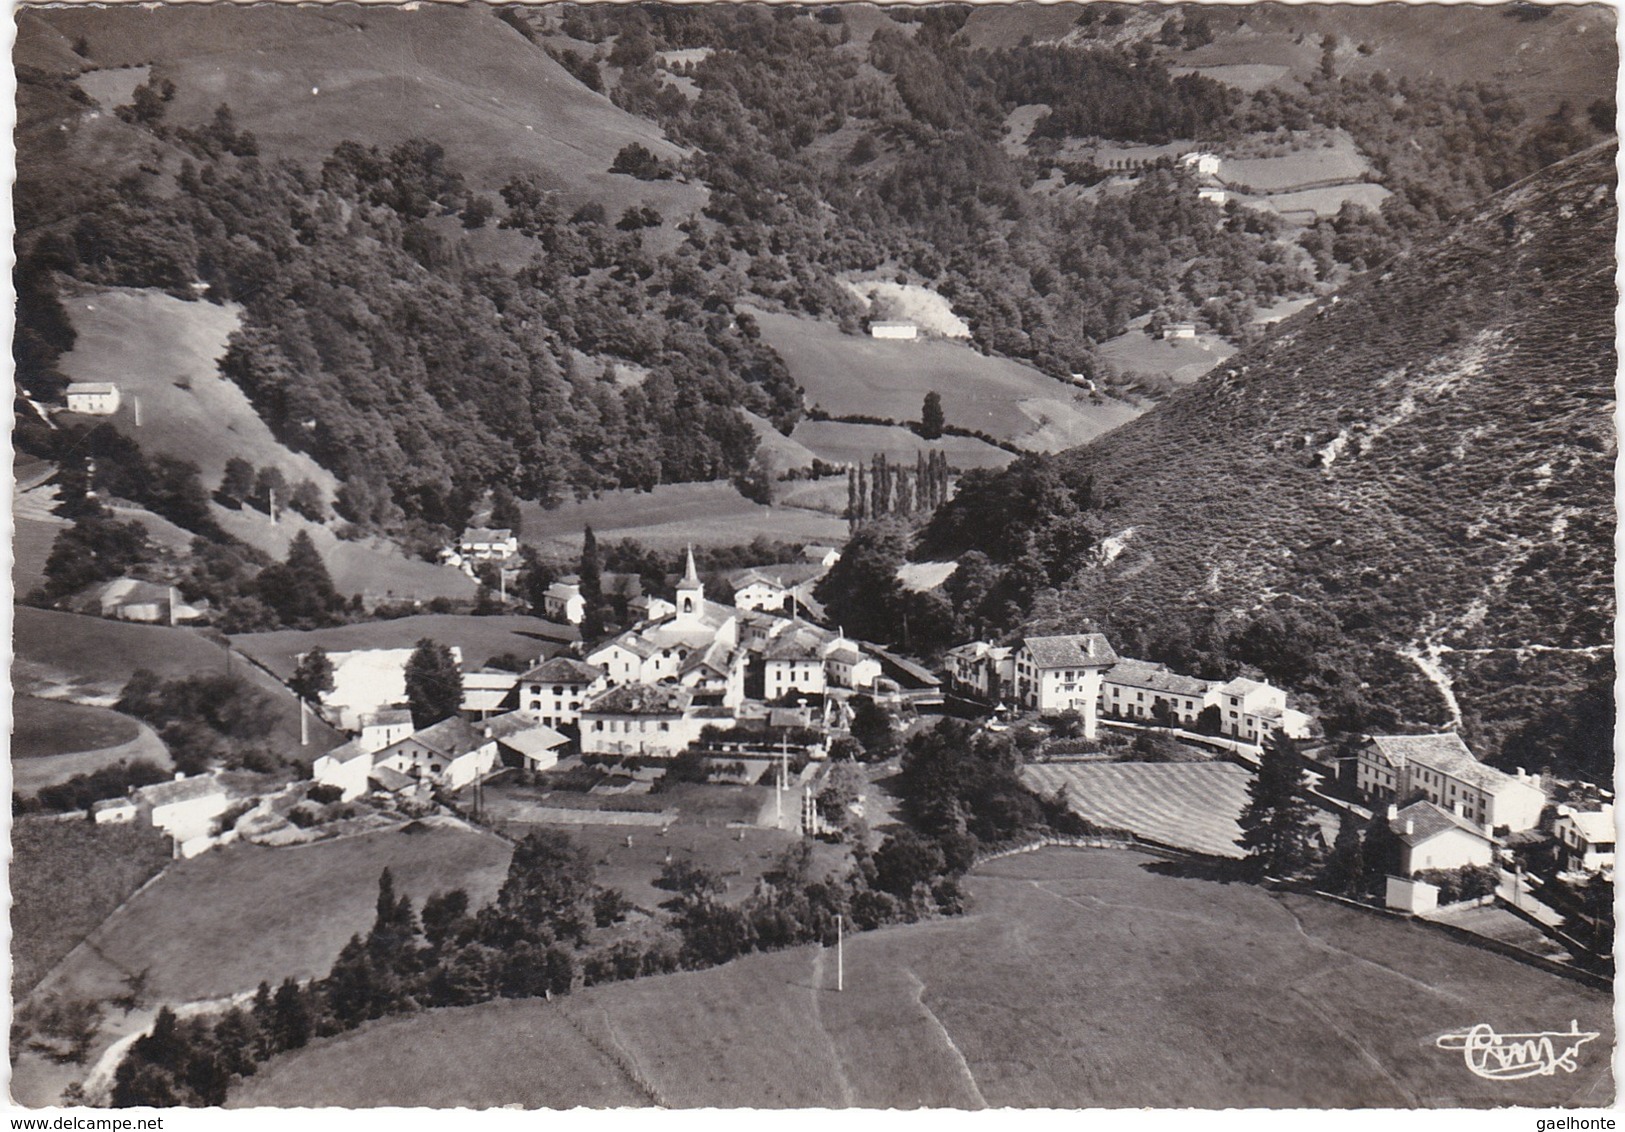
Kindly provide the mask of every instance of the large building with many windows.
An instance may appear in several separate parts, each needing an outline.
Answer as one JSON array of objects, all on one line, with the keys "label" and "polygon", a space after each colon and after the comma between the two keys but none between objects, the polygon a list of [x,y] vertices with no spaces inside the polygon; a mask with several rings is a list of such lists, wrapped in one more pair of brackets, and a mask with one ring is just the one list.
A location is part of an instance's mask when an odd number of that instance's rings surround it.
[{"label": "large building with many windows", "polygon": [[1432,735],[1370,736],[1356,753],[1356,785],[1363,796],[1377,803],[1405,803],[1421,798],[1463,816],[1489,831],[1501,828],[1514,832],[1535,827],[1547,800],[1538,777],[1523,773],[1509,774],[1481,763],[1456,733],[1447,733]]}]

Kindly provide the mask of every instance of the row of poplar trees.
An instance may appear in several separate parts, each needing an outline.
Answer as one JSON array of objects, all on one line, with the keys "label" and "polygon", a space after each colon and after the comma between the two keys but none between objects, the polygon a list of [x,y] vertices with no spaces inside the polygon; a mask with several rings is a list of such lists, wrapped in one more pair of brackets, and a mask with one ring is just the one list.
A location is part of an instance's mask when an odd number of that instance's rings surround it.
[{"label": "row of poplar trees", "polygon": [[905,465],[892,463],[884,453],[875,453],[867,470],[861,464],[848,470],[848,501],[845,517],[853,529],[867,521],[892,516],[905,516],[932,511],[947,500],[949,487],[949,466],[944,453],[919,451],[912,472]]}]

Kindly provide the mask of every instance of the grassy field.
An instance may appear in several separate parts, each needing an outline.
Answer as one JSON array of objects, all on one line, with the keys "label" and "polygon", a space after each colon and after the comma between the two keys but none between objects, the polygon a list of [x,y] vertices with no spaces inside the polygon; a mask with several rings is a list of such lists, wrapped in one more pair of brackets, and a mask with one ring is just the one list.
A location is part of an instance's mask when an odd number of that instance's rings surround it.
[{"label": "grassy field", "polygon": [[527,657],[556,656],[564,644],[579,637],[574,628],[524,615],[485,616],[425,614],[411,617],[305,631],[283,630],[231,637],[233,647],[262,664],[284,680],[293,674],[297,656],[318,645],[330,653],[370,648],[391,649],[413,647],[419,639],[430,638],[448,646],[460,646],[465,668],[481,667],[490,657],[510,652]]},{"label": "grassy field", "polygon": [[1376,211],[1392,193],[1382,186],[1364,183],[1351,183],[1329,187],[1276,194],[1262,198],[1283,215],[1298,213],[1313,213],[1318,217],[1331,217],[1336,215],[1345,203],[1351,203]]},{"label": "grassy field", "polygon": [[13,701],[12,713],[11,755],[12,759],[30,759],[105,748],[129,742],[138,735],[138,726],[135,720],[107,709],[18,695]]},{"label": "grassy field", "polygon": [[82,820],[60,821],[36,817],[15,818],[11,831],[12,860],[10,864],[12,987],[14,1001],[28,994],[41,978],[136,889],[170,862],[171,851],[168,839],[160,833],[133,825],[98,826]]},{"label": "grassy field", "polygon": [[[278,466],[291,483],[311,478],[330,499],[337,481],[310,457],[291,451],[276,440],[239,387],[219,374],[216,364],[240,318],[237,306],[184,301],[158,291],[114,289],[71,298],[65,302],[77,335],[73,349],[61,358],[60,369],[75,381],[116,381],[122,394],[121,408],[108,420],[136,440],[149,454],[162,453],[198,463],[206,488],[218,485],[227,459],[239,455],[259,467]],[[134,398],[141,401],[141,425],[135,426]]]},{"label": "grassy field", "polygon": [[1517,1103],[1535,1106],[1609,1104],[1612,1025],[1609,997],[1410,925],[1315,900],[1179,876],[1168,864],[1125,853],[1049,851],[997,861],[969,879],[972,907],[965,917],[847,936],[844,993],[834,991],[834,956],[813,947],[748,958],[725,967],[601,987],[554,1002],[509,1002],[386,1020],[274,1061],[236,1091],[232,1105],[574,1106],[620,1104],[780,1107],[1487,1107],[1507,1104],[1506,1085],[1469,1075],[1458,1054],[1435,1049],[1434,1038],[1487,1020],[1501,1032],[1545,1029],[1575,1021],[1603,1036],[1582,1050],[1578,1072],[1522,1081]]},{"label": "grassy field", "polygon": [[1075,401],[1072,388],[1009,359],[985,356],[970,347],[942,340],[884,341],[844,334],[833,325],[802,317],[755,311],[765,340],[779,353],[805,392],[806,400],[835,415],[861,414],[901,421],[918,420],[924,396],[934,390],[941,395],[948,424],[975,429],[1037,451],[1054,451],[1084,443],[1137,415],[1135,409],[1116,401],[1098,405]]},{"label": "grassy field", "polygon": [[1047,796],[1065,785],[1071,809],[1086,819],[1108,827],[1127,830],[1170,845],[1216,856],[1239,858],[1243,853],[1234,843],[1241,833],[1236,820],[1246,802],[1246,785],[1252,776],[1241,767],[1228,763],[1155,764],[1140,763],[1032,764],[1022,771],[1028,787]]},{"label": "grassy field", "polygon": [[1307,148],[1278,156],[1225,159],[1220,170],[1220,177],[1227,184],[1247,186],[1260,193],[1282,193],[1325,183],[1339,184],[1359,182],[1370,172],[1368,162],[1347,135],[1339,135],[1331,145],[1319,148]]},{"label": "grassy field", "polygon": [[654,548],[677,549],[687,544],[719,546],[747,543],[759,535],[778,540],[840,545],[847,537],[846,523],[834,515],[793,507],[767,507],[745,500],[729,483],[715,482],[661,485],[649,493],[626,489],[604,493],[595,499],[568,502],[549,510],[534,504],[522,504],[524,540],[545,552],[573,558],[579,555],[584,526],[591,525],[600,543],[632,537]]},{"label": "grassy field", "polygon": [[395,877],[397,892],[409,895],[417,907],[430,893],[463,887],[477,906],[492,899],[506,872],[511,846],[493,834],[437,826],[414,833],[391,830],[284,849],[238,844],[174,864],[160,880],[106,921],[90,936],[92,944],[40,988],[96,997],[117,993],[123,973],[150,968],[154,1000],[182,1002],[252,990],[261,980],[324,975],[350,935],[368,930],[374,918],[378,876],[388,866]]},{"label": "grassy field", "polygon": [[1193,382],[1235,353],[1237,349],[1217,336],[1204,335],[1194,340],[1155,339],[1140,329],[1131,329],[1127,333],[1101,343],[1099,357],[1121,371],[1163,375],[1180,384]]},{"label": "grassy field", "polygon": [[193,629],[136,624],[20,606],[14,607],[12,683],[24,692],[51,691],[56,696],[112,703],[137,668],[146,668],[167,679],[230,670],[272,696],[277,705],[276,724],[266,740],[279,753],[308,762],[340,741],[336,733],[318,720],[311,720],[309,746],[301,746],[298,702],[276,679],[240,658],[230,658],[226,648]]},{"label": "grassy field", "polygon": [[66,528],[60,524],[14,515],[12,579],[15,595],[23,597],[44,582],[44,567],[57,535]]},{"label": "grassy field", "polygon": [[867,464],[875,453],[885,453],[890,460],[912,466],[919,451],[942,451],[952,467],[963,469],[1005,466],[1016,458],[1011,453],[974,438],[946,436],[937,441],[926,441],[906,427],[848,423],[831,421],[801,421],[794,431],[792,438],[806,446],[827,462],[842,464]]}]

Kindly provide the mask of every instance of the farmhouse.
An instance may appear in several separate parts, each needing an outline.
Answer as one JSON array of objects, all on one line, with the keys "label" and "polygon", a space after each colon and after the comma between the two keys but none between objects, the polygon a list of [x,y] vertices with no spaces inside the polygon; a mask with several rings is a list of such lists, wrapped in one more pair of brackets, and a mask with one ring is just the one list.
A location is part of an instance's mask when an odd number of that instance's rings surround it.
[{"label": "farmhouse", "polygon": [[213,821],[229,807],[229,796],[213,775],[200,775],[188,778],[178,774],[174,780],[141,788],[134,792],[133,799],[137,806],[148,814],[151,826],[163,831],[173,839],[177,856],[190,857],[213,844],[212,833]]},{"label": "farmhouse", "polygon": [[945,654],[946,673],[951,687],[955,692],[989,702],[999,699],[1012,685],[1014,677],[1014,650],[1004,646],[996,646],[984,641],[973,641],[956,647]]},{"label": "farmhouse", "polygon": [[359,733],[356,740],[362,750],[369,752],[380,750],[410,735],[413,729],[411,712],[404,708],[391,708],[363,714],[359,717]]},{"label": "farmhouse", "polygon": [[458,789],[490,773],[496,763],[496,743],[489,726],[478,725],[454,716],[416,732],[410,736],[376,753],[373,757],[373,767],[384,767],[418,780]]},{"label": "farmhouse", "polygon": [[1048,715],[1078,710],[1084,721],[1084,734],[1092,739],[1097,733],[1097,710],[1103,673],[1118,662],[1118,657],[1101,633],[1075,635],[1024,638],[1014,655],[1014,695],[1025,706]]},{"label": "farmhouse", "polygon": [[545,724],[553,728],[576,725],[583,704],[609,687],[606,671],[602,668],[569,657],[555,657],[524,673],[519,680],[519,702],[522,710],[538,713]]},{"label": "farmhouse", "polygon": [[374,766],[373,756],[377,748],[369,749],[357,740],[350,740],[319,757],[312,763],[312,776],[317,783],[338,788],[341,792],[341,801],[349,801],[366,793]]},{"label": "farmhouse", "polygon": [[90,613],[106,618],[143,623],[173,625],[200,620],[205,617],[204,609],[182,602],[175,588],[126,577],[93,586],[81,592],[68,604],[75,612]]},{"label": "farmhouse", "polygon": [[1558,808],[1554,834],[1562,849],[1564,867],[1570,871],[1612,874],[1615,855],[1616,830],[1613,806],[1609,804],[1596,811],[1579,811],[1563,805]]},{"label": "farmhouse", "polygon": [[1194,728],[1203,709],[1208,706],[1213,685],[1206,681],[1172,672],[1165,665],[1127,658],[1122,658],[1103,675],[1098,703],[1099,713],[1109,718],[1149,722],[1165,722],[1178,727]]},{"label": "farmhouse", "polygon": [[1515,776],[1481,764],[1456,733],[1447,733],[1435,735],[1401,736],[1371,736],[1358,750],[1356,784],[1362,796],[1379,802],[1404,801],[1419,795],[1436,804],[1461,813],[1487,830],[1503,827],[1515,832],[1535,827],[1546,800],[1538,778],[1519,771]]},{"label": "farmhouse", "polygon": [[802,561],[819,565],[826,568],[831,567],[841,559],[841,551],[836,547],[818,544],[810,544],[802,548],[801,555]]},{"label": "farmhouse", "polygon": [[1179,160],[1182,167],[1194,170],[1199,176],[1217,176],[1222,166],[1222,162],[1220,157],[1209,152],[1196,151],[1183,154]]},{"label": "farmhouse", "polygon": [[558,750],[569,742],[568,738],[543,722],[539,713],[517,710],[489,719],[484,730],[496,741],[498,758],[502,765],[534,770],[546,770],[558,764]]},{"label": "farmhouse", "polygon": [[1436,869],[1447,870],[1470,866],[1487,866],[1493,863],[1495,843],[1493,839],[1468,818],[1427,801],[1420,801],[1401,809],[1390,805],[1387,819],[1390,827],[1400,843],[1400,874],[1408,878],[1424,870]]},{"label": "farmhouse", "polygon": [[459,709],[473,719],[482,719],[495,712],[507,710],[512,707],[520,677],[518,673],[499,669],[483,668],[462,674],[463,693]]},{"label": "farmhouse", "polygon": [[92,415],[111,415],[117,412],[121,402],[119,387],[113,382],[75,382],[68,385],[65,393],[68,412]]},{"label": "farmhouse", "polygon": [[1228,192],[1222,188],[1208,187],[1199,187],[1198,192],[1198,197],[1201,201],[1223,206],[1228,200]]},{"label": "farmhouse", "polygon": [[134,822],[139,812],[134,802],[128,797],[101,800],[93,803],[90,809],[91,820],[96,824],[122,824]]},{"label": "farmhouse", "polygon": [[1194,340],[1196,336],[1196,326],[1194,322],[1172,322],[1165,327],[1164,335],[1167,340]]},{"label": "farmhouse", "polygon": [[569,576],[548,586],[544,593],[544,616],[552,621],[578,625],[584,620],[585,604],[580,592],[579,578]]},{"label": "farmhouse", "polygon": [[911,322],[897,321],[877,321],[870,324],[870,331],[871,337],[877,339],[904,340],[914,340],[918,338],[919,331],[917,325]]},{"label": "farmhouse", "polygon": [[480,562],[488,561],[505,562],[518,554],[518,539],[509,528],[497,528],[470,527],[464,530],[458,541],[457,550],[465,561]]},{"label": "farmhouse", "polygon": [[1220,734],[1254,744],[1262,744],[1270,735],[1279,732],[1293,738],[1308,737],[1311,720],[1308,715],[1286,707],[1286,693],[1270,684],[1239,677],[1211,689],[1209,702],[1220,709]]},{"label": "farmhouse", "polygon": [[691,693],[687,688],[655,687],[643,684],[630,684],[612,688],[587,705],[581,713],[581,747],[584,754],[642,755],[660,757],[673,757],[697,740],[704,725],[718,720],[704,718],[693,710]]}]

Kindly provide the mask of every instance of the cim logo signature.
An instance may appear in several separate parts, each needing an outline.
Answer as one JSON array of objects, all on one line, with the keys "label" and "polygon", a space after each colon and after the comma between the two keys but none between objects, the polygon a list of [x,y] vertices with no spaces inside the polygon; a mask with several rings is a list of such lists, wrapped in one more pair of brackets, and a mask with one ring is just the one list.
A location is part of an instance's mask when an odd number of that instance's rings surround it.
[{"label": "cim logo signature", "polygon": [[1478,1024],[1466,1031],[1442,1035],[1436,1039],[1436,1048],[1462,1052],[1466,1068],[1475,1075],[1492,1080],[1511,1080],[1539,1076],[1554,1076],[1559,1069],[1572,1074],[1578,1067],[1578,1055],[1581,1046],[1599,1037],[1599,1033],[1579,1031],[1577,1021],[1571,1021],[1571,1031],[1512,1034],[1498,1034],[1489,1024]]}]

